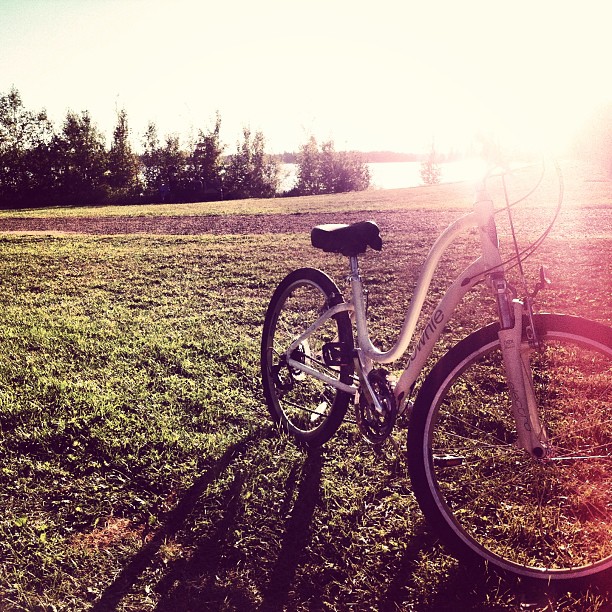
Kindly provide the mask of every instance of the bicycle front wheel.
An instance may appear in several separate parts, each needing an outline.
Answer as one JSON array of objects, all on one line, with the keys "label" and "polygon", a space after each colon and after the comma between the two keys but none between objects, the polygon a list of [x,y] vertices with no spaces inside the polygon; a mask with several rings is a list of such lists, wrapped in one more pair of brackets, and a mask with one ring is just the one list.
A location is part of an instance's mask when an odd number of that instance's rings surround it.
[{"label": "bicycle front wheel", "polygon": [[539,413],[549,437],[549,456],[538,461],[517,448],[515,423],[512,415],[497,333],[500,326],[491,325],[473,333],[448,352],[432,370],[419,393],[410,424],[408,442],[410,472],[415,494],[427,519],[458,557],[488,562],[500,570],[527,578],[573,582],[593,581],[597,577],[612,575],[612,329],[577,317],[557,315],[536,315],[535,324],[543,346],[529,355]]},{"label": "bicycle front wheel", "polygon": [[[335,433],[345,415],[351,394],[334,387],[329,381],[337,381],[351,385],[353,366],[352,360],[353,340],[351,323],[347,312],[341,312],[312,329],[288,356],[287,351],[294,341],[302,336],[331,306],[344,302],[341,294],[333,281],[321,271],[311,268],[303,268],[290,273],[278,286],[270,302],[264,324],[261,349],[261,364],[263,388],[268,409],[274,421],[301,442],[314,446],[322,445]],[[325,376],[327,380],[319,379],[287,364],[288,357]]]}]

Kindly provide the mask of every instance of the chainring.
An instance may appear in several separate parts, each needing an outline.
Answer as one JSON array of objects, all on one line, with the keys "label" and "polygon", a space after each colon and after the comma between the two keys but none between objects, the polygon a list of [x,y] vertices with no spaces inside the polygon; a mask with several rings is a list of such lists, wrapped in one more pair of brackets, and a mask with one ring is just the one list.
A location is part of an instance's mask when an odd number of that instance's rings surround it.
[{"label": "chainring", "polygon": [[364,393],[360,394],[359,401],[355,404],[356,420],[360,431],[364,439],[370,444],[377,445],[385,441],[392,432],[397,416],[397,403],[392,389],[387,379],[388,372],[382,368],[373,370],[368,375],[368,380],[383,410],[382,414],[367,399]]}]

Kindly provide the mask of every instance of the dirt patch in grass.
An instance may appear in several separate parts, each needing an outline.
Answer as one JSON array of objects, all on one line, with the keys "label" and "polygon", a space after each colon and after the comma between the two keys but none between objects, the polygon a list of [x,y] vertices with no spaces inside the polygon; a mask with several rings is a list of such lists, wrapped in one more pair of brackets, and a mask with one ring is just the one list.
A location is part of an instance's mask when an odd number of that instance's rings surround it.
[{"label": "dirt patch in grass", "polygon": [[125,216],[101,217],[51,218],[8,218],[0,219],[0,231],[25,232],[64,232],[101,235],[116,234],[132,234],[136,233],[176,235],[223,234],[306,233],[315,225],[326,223],[350,223],[374,217],[381,225],[391,224],[391,220],[412,217],[416,214],[438,219],[441,213],[432,211],[403,213],[368,213],[370,211],[342,212],[323,213],[248,215],[205,216],[201,215],[179,216],[151,216],[129,217]]},{"label": "dirt patch in grass", "polygon": [[[35,233],[72,233],[98,235],[135,234],[188,235],[208,234],[221,235],[233,234],[306,233],[316,225],[327,223],[350,223],[373,218],[383,230],[404,227],[409,231],[413,228],[441,229],[461,214],[455,210],[372,211],[364,210],[345,212],[322,212],[314,213],[250,215],[246,214],[228,215],[148,216],[66,217],[62,218],[44,217],[0,218],[0,232]],[[586,215],[584,210],[568,208],[563,211],[555,226],[555,233],[573,235],[602,235],[609,236],[612,231],[612,215],[609,209],[590,209]],[[544,223],[552,217],[552,210],[537,208],[530,212]]]},{"label": "dirt patch in grass", "polygon": [[103,526],[96,528],[89,533],[77,534],[73,539],[73,546],[87,550],[105,550],[124,542],[143,541],[143,531],[142,527],[135,528],[128,519],[124,518],[109,517]]}]

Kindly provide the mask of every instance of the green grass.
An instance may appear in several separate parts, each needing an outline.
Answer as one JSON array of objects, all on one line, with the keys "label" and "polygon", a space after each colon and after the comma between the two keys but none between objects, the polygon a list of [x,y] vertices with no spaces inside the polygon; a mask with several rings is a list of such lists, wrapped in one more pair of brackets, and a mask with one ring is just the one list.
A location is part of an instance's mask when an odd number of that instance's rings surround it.
[{"label": "green grass", "polygon": [[[320,452],[305,453],[271,427],[263,404],[258,377],[258,346],[266,304],[276,284],[289,270],[305,264],[323,267],[340,282],[345,274],[344,260],[312,251],[306,234],[292,234],[235,236],[0,236],[0,575],[0,610],[51,610],[282,609],[497,609],[517,606],[525,599],[556,597],[559,607],[598,609],[604,600],[595,593],[526,594],[495,578],[474,575],[445,553],[423,521],[410,488],[403,450],[389,445],[376,455],[348,425]],[[610,276],[611,234],[598,225],[589,244],[577,236],[554,235],[541,251],[558,283],[541,298],[542,306],[611,323]],[[433,227],[388,228],[384,252],[366,257],[362,266],[370,287],[374,334],[383,343],[392,339],[385,327],[398,328],[424,254],[446,217]],[[393,210],[440,192],[416,189],[296,202],[295,206],[341,210],[350,198],[353,208]],[[200,206],[202,212],[293,212],[293,199]],[[467,300],[447,331],[446,344],[492,318],[491,312],[475,317],[476,300]],[[468,240],[459,243],[441,267],[432,286],[434,297],[471,257]],[[457,186],[457,201],[469,205],[464,186]]]}]

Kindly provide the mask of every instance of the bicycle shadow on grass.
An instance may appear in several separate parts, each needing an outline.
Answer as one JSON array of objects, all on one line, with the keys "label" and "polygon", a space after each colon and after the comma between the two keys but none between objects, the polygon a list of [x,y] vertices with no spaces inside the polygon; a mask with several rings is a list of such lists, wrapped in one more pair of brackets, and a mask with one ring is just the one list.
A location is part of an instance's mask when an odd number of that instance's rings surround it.
[{"label": "bicycle shadow on grass", "polygon": [[[188,559],[178,559],[158,583],[155,589],[160,596],[156,610],[182,610],[209,609],[224,599],[224,593],[214,585],[218,573],[223,570],[223,557],[235,527],[239,521],[242,509],[240,498],[246,479],[243,472],[237,471],[222,498],[224,510],[211,535],[200,541]],[[252,602],[237,590],[232,593],[233,603],[238,609],[250,609]]]},{"label": "bicycle shadow on grass", "polygon": [[[156,612],[183,610],[212,610],[226,608],[244,610],[257,609],[257,604],[238,588],[217,585],[217,576],[225,574],[229,560],[227,556],[229,549],[236,556],[236,551],[231,544],[232,535],[242,516],[241,493],[247,477],[238,473],[224,495],[224,512],[211,535],[200,543],[189,559],[175,564],[159,583],[155,590],[162,595],[156,608]],[[286,602],[302,553],[308,545],[313,515],[320,496],[319,492],[321,477],[321,451],[310,451],[302,465],[300,461],[294,465],[285,483],[283,501],[278,512],[279,516],[288,516],[277,559],[268,575],[267,586],[262,587],[263,600],[258,609],[263,610],[282,610]]]},{"label": "bicycle shadow on grass", "polygon": [[426,576],[416,576],[423,563],[419,556],[419,552],[434,553],[439,546],[434,535],[428,533],[424,525],[419,525],[401,559],[397,573],[379,602],[378,609],[382,612],[401,610],[408,603],[412,606],[418,605],[418,610],[432,612],[463,610],[477,610],[492,609],[488,602],[491,598],[491,594],[500,585],[484,573],[482,569],[460,564],[448,569],[445,577],[436,579],[428,586],[423,585]]},{"label": "bicycle shadow on grass", "polygon": [[[263,591],[263,600],[258,610],[263,611],[282,610],[287,603],[290,589],[295,577],[298,566],[303,552],[307,547],[311,539],[313,518],[316,507],[320,500],[320,489],[322,473],[322,449],[310,449],[302,469],[303,478],[300,483],[297,496],[291,512],[288,516],[281,545],[280,551],[275,564],[269,576],[267,585]],[[291,472],[286,484],[285,496],[281,516],[285,516],[291,504],[294,490],[297,485],[297,464]]]},{"label": "bicycle shadow on grass", "polygon": [[[244,453],[251,444],[273,435],[273,429],[265,428],[256,431],[228,448],[218,460],[188,488],[174,508],[168,514],[162,527],[157,530],[152,538],[135,554],[92,608],[93,612],[104,612],[115,610],[122,599],[130,590],[145,571],[153,562],[162,545],[184,528],[196,507],[198,501],[210,485],[215,482],[237,457]],[[214,566],[219,563],[221,544],[234,521],[239,507],[238,501],[244,478],[239,472],[230,484],[227,494],[227,509],[215,532],[199,549],[194,562],[195,566],[202,565],[202,571],[214,570]],[[165,588],[164,583],[172,579],[171,575],[162,579],[161,589]],[[203,550],[206,560],[203,564]]]},{"label": "bicycle shadow on grass", "polygon": [[[432,585],[424,600],[417,606],[422,612],[501,610],[533,610],[539,612],[553,612],[557,610],[577,610],[576,604],[572,604],[572,599],[583,596],[588,592],[600,600],[606,601],[600,612],[612,612],[612,603],[609,599],[610,594],[604,584],[571,592],[561,585],[504,576],[481,565],[460,562],[450,567],[445,578]],[[416,583],[424,577],[416,578],[421,563],[419,553],[434,553],[442,547],[434,534],[430,533],[424,521],[416,528],[415,533],[401,559],[396,575],[379,601],[377,608],[382,612],[402,610],[409,599],[410,605],[415,606],[414,598],[406,598],[407,590],[423,591],[423,586]]]},{"label": "bicycle shadow on grass", "polygon": [[[155,611],[198,610],[218,609],[229,603],[233,609],[279,610],[286,604],[303,552],[310,542],[314,512],[320,500],[322,454],[319,449],[309,450],[303,461],[295,462],[285,481],[282,502],[277,514],[286,520],[277,558],[261,587],[262,603],[258,606],[242,589],[217,585],[217,576],[227,573],[228,553],[232,556],[239,554],[232,545],[233,534],[243,518],[242,493],[250,475],[239,469],[235,470],[226,488],[219,498],[219,507],[223,509],[208,535],[200,541],[188,558],[175,559],[168,566],[154,588],[159,597]],[[116,610],[122,599],[130,593],[147,570],[159,564],[159,552],[165,543],[174,539],[189,527],[198,514],[202,499],[210,485],[214,484],[242,456],[259,442],[278,434],[274,428],[267,428],[255,432],[228,448],[223,454],[184,494],[151,539],[130,560],[92,608],[96,612]]]}]

